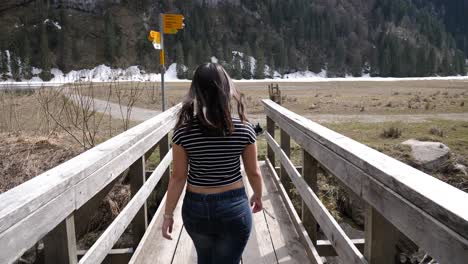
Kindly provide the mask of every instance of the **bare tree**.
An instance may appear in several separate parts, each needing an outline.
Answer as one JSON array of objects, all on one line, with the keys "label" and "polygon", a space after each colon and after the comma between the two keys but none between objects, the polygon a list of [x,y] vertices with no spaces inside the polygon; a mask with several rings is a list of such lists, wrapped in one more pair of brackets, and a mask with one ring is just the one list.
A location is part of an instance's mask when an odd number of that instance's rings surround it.
[{"label": "bare tree", "polygon": [[124,129],[126,131],[129,127],[131,119],[131,115],[133,108],[138,100],[139,100],[143,90],[141,87],[140,83],[131,82],[129,85],[129,88],[126,88],[126,84],[116,82],[114,86],[115,92],[118,102]]}]

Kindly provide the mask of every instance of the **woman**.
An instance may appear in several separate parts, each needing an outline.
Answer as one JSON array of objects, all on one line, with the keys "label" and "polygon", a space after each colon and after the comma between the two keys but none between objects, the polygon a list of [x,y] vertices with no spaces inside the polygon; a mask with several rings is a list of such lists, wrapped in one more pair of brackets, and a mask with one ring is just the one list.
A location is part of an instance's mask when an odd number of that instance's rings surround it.
[{"label": "woman", "polygon": [[[250,234],[252,223],[252,214],[262,210],[262,178],[257,160],[256,134],[252,125],[248,123],[244,113],[243,96],[234,86],[226,71],[219,64],[209,63],[198,67],[195,72],[189,93],[182,106],[173,136],[173,172],[169,182],[162,232],[164,238],[170,239],[173,225],[173,213],[186,181],[188,182],[182,208],[182,217],[184,225],[195,246],[199,264],[216,263],[230,264],[234,263],[238,264]],[[242,156],[245,171],[254,192],[249,203],[240,170],[240,156]],[[235,101],[239,118],[231,116],[232,105]]]}]

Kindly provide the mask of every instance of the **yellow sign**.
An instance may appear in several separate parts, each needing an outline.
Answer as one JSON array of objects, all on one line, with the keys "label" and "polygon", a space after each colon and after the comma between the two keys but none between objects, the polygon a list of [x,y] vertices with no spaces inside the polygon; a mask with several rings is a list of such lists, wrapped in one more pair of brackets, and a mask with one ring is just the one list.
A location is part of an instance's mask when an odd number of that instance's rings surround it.
[{"label": "yellow sign", "polygon": [[160,32],[155,31],[151,30],[148,37],[148,40],[152,42],[161,43],[161,37]]},{"label": "yellow sign", "polygon": [[170,28],[171,29],[182,29],[184,26],[183,19],[184,21],[184,16],[179,14],[164,14],[163,17],[164,24],[164,28],[165,30]]},{"label": "yellow sign", "polygon": [[175,34],[179,31],[177,29],[173,28],[164,28],[164,34]]}]

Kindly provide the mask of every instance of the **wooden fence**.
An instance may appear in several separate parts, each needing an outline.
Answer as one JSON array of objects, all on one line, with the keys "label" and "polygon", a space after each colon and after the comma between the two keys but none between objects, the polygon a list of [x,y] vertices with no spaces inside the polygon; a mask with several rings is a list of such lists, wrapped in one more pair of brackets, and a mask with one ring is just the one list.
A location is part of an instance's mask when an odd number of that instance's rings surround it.
[{"label": "wooden fence", "polygon": [[[144,235],[148,221],[146,200],[159,182],[167,185],[169,174],[169,166],[172,160],[172,155],[169,149],[168,134],[174,127],[180,104],[137,126],[30,180],[0,195],[0,263],[12,263],[42,238],[45,244],[44,251],[45,263],[86,263],[93,264],[103,262],[106,258],[114,263],[126,263]],[[132,198],[126,206],[88,251],[77,251],[76,241],[77,233],[83,233],[91,217],[114,184],[124,175],[130,179]],[[132,224],[134,247],[126,249],[113,249],[114,245],[130,224]],[[159,145],[161,161],[148,178],[145,168],[145,162]]]},{"label": "wooden fence", "polygon": [[[290,200],[286,192],[291,181],[303,200],[301,216],[294,217],[294,209],[290,205],[290,213],[295,219],[296,227],[314,263],[322,263],[319,256],[330,252],[324,252],[326,247],[331,245],[339,257],[347,263],[372,263],[379,264],[396,263],[396,245],[400,232],[441,263],[462,264],[468,263],[468,194],[420,171],[294,113],[270,100],[263,100],[267,119],[267,129],[266,138],[268,143],[267,158],[272,173],[276,176],[275,163],[277,158],[280,163],[280,175],[276,182],[285,199]],[[365,239],[350,240],[317,196],[317,174],[319,166],[334,176],[345,186],[361,198],[366,205]],[[291,138],[302,148],[303,156],[302,176],[290,160]],[[317,241],[317,223],[328,241]],[[275,140],[275,129],[278,125],[280,132],[280,145]],[[364,242],[364,253],[359,250]],[[303,226],[313,227],[307,230]]]}]

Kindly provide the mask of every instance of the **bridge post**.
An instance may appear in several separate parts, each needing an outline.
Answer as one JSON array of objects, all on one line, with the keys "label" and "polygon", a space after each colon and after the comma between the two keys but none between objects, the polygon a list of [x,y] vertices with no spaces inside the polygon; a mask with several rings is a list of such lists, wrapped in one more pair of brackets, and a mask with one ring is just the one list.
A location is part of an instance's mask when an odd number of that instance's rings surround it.
[{"label": "bridge post", "polygon": [[[275,138],[275,123],[271,118],[267,116],[267,131],[271,136],[271,137]],[[274,168],[275,166],[275,155],[273,150],[269,144],[267,144],[267,155],[268,159],[272,165]]]},{"label": "bridge post", "polygon": [[[302,171],[304,179],[311,189],[318,195],[317,179],[318,168],[318,164],[317,160],[304,149],[303,150],[303,169]],[[303,201],[302,200],[301,209],[301,218],[306,229],[315,246],[317,242],[317,222],[312,214]]]},{"label": "bridge post", "polygon": [[[291,143],[290,136],[287,132],[282,129],[280,129],[280,144],[281,148],[284,152],[289,159],[290,157]],[[289,195],[291,195],[291,190],[292,184],[291,180],[288,175],[286,170],[283,165],[284,164],[280,164],[280,177],[281,181]]]},{"label": "bridge post", "polygon": [[[130,185],[131,192],[133,197],[138,191],[145,182],[146,178],[145,167],[145,157],[143,156],[136,160],[131,166],[129,171]],[[133,243],[134,249],[136,249],[147,228],[148,224],[148,220],[147,203],[145,202],[141,209],[138,212],[132,222],[133,232]]]},{"label": "bridge post", "polygon": [[45,263],[50,264],[48,263],[67,264],[76,264],[78,260],[77,255],[76,239],[75,230],[74,214],[73,213],[63,221],[44,237],[44,245],[45,243],[44,251]]},{"label": "bridge post", "polygon": [[368,203],[366,210],[365,227],[365,247],[364,254],[369,264],[393,264],[397,263],[397,250],[396,246],[398,239],[399,231]]}]

